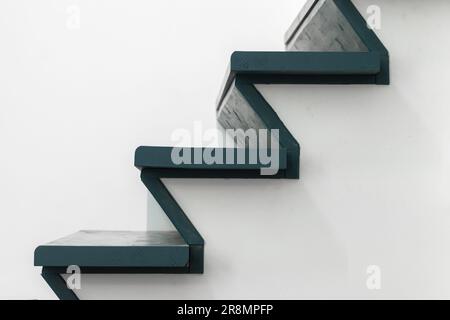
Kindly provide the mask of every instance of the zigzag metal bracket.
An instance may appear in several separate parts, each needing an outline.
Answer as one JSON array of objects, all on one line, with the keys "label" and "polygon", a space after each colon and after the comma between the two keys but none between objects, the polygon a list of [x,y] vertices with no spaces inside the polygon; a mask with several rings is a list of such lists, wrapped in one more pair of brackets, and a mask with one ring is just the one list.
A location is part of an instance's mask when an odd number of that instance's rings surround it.
[{"label": "zigzag metal bracket", "polygon": [[[247,129],[278,129],[280,146],[285,154],[286,162],[277,175],[270,178],[299,179],[299,169],[300,146],[273,109],[255,87],[255,84],[389,84],[389,61],[388,52],[373,32],[367,28],[365,20],[349,0],[321,0],[308,2],[307,10],[302,12],[287,37],[287,47],[290,42],[303,41],[304,26],[308,18],[312,20],[329,15],[327,23],[334,24],[344,34],[334,38],[316,45],[323,52],[236,52],[232,55],[229,68],[217,102],[217,119],[224,129],[241,129],[244,134]],[[198,256],[191,256],[195,265],[199,262],[203,263],[203,241],[197,231],[159,179],[161,177],[178,178],[268,178],[258,174],[248,163],[240,167],[232,166],[216,168],[207,165],[164,168],[153,173],[143,170],[141,176],[143,181],[188,244],[198,246]],[[163,164],[171,163],[167,158],[167,150],[165,157],[150,155],[156,149],[143,147],[136,151],[136,165],[151,159],[164,159]],[[245,148],[258,146],[247,146],[245,136],[238,137],[236,143]],[[349,43],[350,48],[353,42],[358,43],[354,52],[348,52],[342,43]],[[340,45],[341,52],[333,51],[332,46],[335,41]],[[312,36],[308,35],[310,41],[314,41]],[[194,270],[203,270],[202,266]]]},{"label": "zigzag metal bracket", "polygon": [[[371,29],[367,29],[366,22],[350,0],[309,0],[286,35],[285,41],[288,52],[235,52],[231,57],[228,71],[216,105],[218,121],[224,129],[242,129],[236,139],[239,149],[209,148],[185,148],[192,156],[208,154],[216,158],[232,156],[235,161],[230,165],[225,161],[213,164],[206,163],[203,157],[200,163],[176,165],[172,162],[172,147],[141,147],[136,150],[135,165],[141,172],[141,180],[159,204],[175,227],[178,232],[94,232],[84,231],[37,248],[35,252],[35,265],[43,267],[42,275],[60,299],[77,299],[77,295],[67,287],[61,276],[69,265],[79,265],[83,273],[204,273],[204,240],[192,223],[162,182],[161,178],[231,178],[254,179],[300,179],[300,146],[273,109],[256,88],[256,84],[366,84],[389,85],[389,53]],[[267,165],[260,157],[260,150],[272,155],[275,149],[257,149],[258,157],[256,163],[248,161],[250,152],[259,146],[247,144],[245,133],[249,129],[279,130],[279,169],[275,175],[261,175],[262,170],[267,169]],[[244,152],[246,161],[238,162],[238,152]]]},{"label": "zigzag metal bracket", "polygon": [[141,180],[157,201],[177,230],[189,246],[189,258],[188,273],[203,273],[204,240],[195,228],[189,219],[161,181],[160,178],[163,174],[157,170],[155,171],[144,169],[141,173]]}]

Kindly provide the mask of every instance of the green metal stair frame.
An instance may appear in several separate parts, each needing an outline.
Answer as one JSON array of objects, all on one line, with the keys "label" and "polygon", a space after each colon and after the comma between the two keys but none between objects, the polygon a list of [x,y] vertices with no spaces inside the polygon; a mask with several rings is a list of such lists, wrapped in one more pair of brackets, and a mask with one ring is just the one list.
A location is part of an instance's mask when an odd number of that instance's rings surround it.
[{"label": "green metal stair frame", "polygon": [[[325,47],[322,51],[292,52],[236,52],[232,54],[227,74],[216,105],[218,121],[224,129],[279,129],[279,149],[266,151],[279,153],[279,171],[274,175],[262,175],[260,170],[267,167],[259,160],[255,163],[246,162],[242,163],[209,165],[205,163],[176,165],[171,160],[172,147],[139,147],[135,154],[135,165],[141,172],[141,180],[159,204],[177,230],[179,237],[174,240],[173,235],[152,233],[137,235],[133,233],[122,233],[82,232],[35,249],[35,266],[42,266],[42,276],[60,299],[73,300],[79,299],[74,291],[70,290],[62,277],[69,265],[78,265],[83,273],[182,273],[201,274],[204,270],[204,240],[192,223],[162,182],[161,178],[194,178],[284,179],[300,179],[300,146],[273,109],[256,88],[256,84],[366,84],[389,85],[389,53],[372,30],[367,28],[366,22],[350,0],[310,0],[286,36],[287,46],[298,38],[304,25],[314,12],[320,12],[322,6],[338,10],[335,14],[346,21],[366,49],[358,52],[330,51]],[[236,153],[243,149],[199,148],[187,148],[189,153]],[[229,99],[233,94],[243,98],[244,104],[232,104]],[[121,238],[134,238],[132,244]],[[250,152],[248,146],[244,145],[244,152]]]}]

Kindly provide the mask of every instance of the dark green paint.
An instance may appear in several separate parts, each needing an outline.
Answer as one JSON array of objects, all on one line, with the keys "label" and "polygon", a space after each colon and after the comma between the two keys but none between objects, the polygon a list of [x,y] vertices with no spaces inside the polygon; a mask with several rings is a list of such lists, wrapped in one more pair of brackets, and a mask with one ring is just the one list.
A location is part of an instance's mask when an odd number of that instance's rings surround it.
[{"label": "dark green paint", "polygon": [[[262,163],[260,157],[259,150],[255,149],[211,148],[183,148],[183,152],[188,154],[192,162],[188,164],[184,163],[179,164],[175,164],[172,159],[172,152],[175,147],[146,147],[142,146],[137,149],[135,153],[135,166],[140,169],[148,168],[159,169],[188,170],[205,170],[209,171],[224,170],[258,170],[269,166]],[[209,154],[219,154],[221,159],[220,163],[206,164],[202,156],[199,163],[194,163],[195,154],[203,155],[205,152]],[[279,153],[279,169],[286,169],[286,149],[273,150]],[[238,156],[241,151],[245,156],[245,163],[238,163]],[[257,156],[256,163],[250,163],[250,155],[253,151]],[[260,150],[265,153],[271,154],[272,150]],[[191,171],[193,176],[195,176],[195,171]],[[227,160],[232,163],[227,165]]]},{"label": "dark green paint", "polygon": [[159,246],[149,246],[145,247],[131,246],[126,247],[106,246],[41,246],[36,249],[35,254],[35,266],[46,266],[57,267],[73,265],[88,267],[182,267],[188,265],[189,261],[189,248],[187,247],[164,245]]},{"label": "dark green paint", "polygon": [[375,76],[379,74],[381,70],[381,58],[379,52],[234,52],[231,57],[230,66],[221,92],[218,99],[217,108],[221,105],[226,94],[237,75],[251,75],[255,77],[249,79],[252,83],[256,83],[252,80],[262,76],[266,79],[265,83],[271,83],[272,79],[278,83],[280,83],[279,79],[286,79],[285,83],[292,83],[292,79],[301,79],[310,76],[317,79],[317,83],[327,83],[327,78],[332,77],[338,78],[341,76],[369,76],[375,82]]}]

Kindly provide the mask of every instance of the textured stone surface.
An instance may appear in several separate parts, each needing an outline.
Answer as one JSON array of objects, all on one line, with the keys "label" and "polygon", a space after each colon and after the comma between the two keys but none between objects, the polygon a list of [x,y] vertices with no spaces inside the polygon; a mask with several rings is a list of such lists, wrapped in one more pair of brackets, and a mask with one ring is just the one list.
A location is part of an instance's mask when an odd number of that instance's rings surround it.
[{"label": "textured stone surface", "polygon": [[176,231],[106,231],[81,231],[49,243],[45,246],[124,246],[122,247],[137,246],[187,246],[185,242]]},{"label": "textured stone surface", "polygon": [[[231,129],[238,128],[245,131],[249,129],[266,129],[267,127],[259,116],[258,116],[233,83],[224,99],[224,100],[218,114],[218,121],[224,129]],[[242,132],[237,134],[235,143],[240,147],[245,147],[245,137]],[[258,144],[248,143],[246,147],[252,148],[256,148]],[[254,140],[249,142],[255,142]]]},{"label": "textured stone surface", "polygon": [[359,38],[351,26],[336,6],[334,2],[329,0],[321,0],[313,7],[311,12],[304,20],[297,18],[295,23],[302,24],[291,29],[298,29],[293,36],[287,46],[287,50],[294,51],[335,51],[339,52],[368,51],[366,47]]}]

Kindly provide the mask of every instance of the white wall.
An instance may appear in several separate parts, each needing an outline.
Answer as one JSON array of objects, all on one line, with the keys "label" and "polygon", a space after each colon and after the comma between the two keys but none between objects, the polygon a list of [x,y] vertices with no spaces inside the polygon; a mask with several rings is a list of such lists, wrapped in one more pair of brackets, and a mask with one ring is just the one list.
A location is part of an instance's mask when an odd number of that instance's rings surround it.
[{"label": "white wall", "polygon": [[[450,143],[449,74],[450,43],[445,42],[450,4],[447,0],[433,0],[433,7],[424,1],[360,0],[357,5],[363,12],[368,4],[381,4],[383,21],[379,35],[391,53],[392,86],[258,86],[302,145],[301,181],[167,180],[166,184],[207,241],[205,275],[83,276],[81,298],[449,298],[450,200]],[[225,1],[114,1],[11,1],[0,2],[0,89],[0,169],[2,269],[0,276],[0,298],[54,298],[32,263],[33,247],[80,229],[145,229],[146,191],[132,165],[135,146],[170,144],[170,133],[177,128],[191,128],[195,120],[201,120],[206,128],[215,126],[214,101],[232,50],[282,50],[282,35],[300,8],[300,1]],[[366,267],[379,264],[382,272],[382,290],[371,291],[366,288]],[[75,2],[81,8],[81,29],[66,29],[66,7]]]}]

